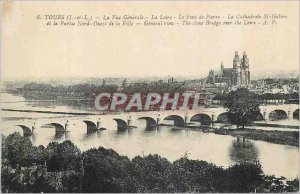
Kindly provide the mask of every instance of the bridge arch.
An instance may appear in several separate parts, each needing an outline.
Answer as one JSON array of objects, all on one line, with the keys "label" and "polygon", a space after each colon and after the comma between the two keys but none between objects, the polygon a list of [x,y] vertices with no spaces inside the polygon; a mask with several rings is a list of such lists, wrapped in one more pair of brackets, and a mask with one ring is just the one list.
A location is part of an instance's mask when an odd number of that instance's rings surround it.
[{"label": "bridge arch", "polygon": [[148,128],[155,127],[157,124],[156,120],[154,118],[150,117],[141,117],[137,119],[141,120],[145,120],[146,122],[146,127]]},{"label": "bridge arch", "polygon": [[211,117],[209,115],[201,113],[198,114],[194,115],[193,115],[190,120],[192,122],[199,122],[204,125],[209,125],[212,121]]},{"label": "bridge arch", "polygon": [[126,130],[128,127],[128,125],[126,121],[122,119],[114,118],[113,121],[114,119],[117,123],[117,129],[120,130]]},{"label": "bridge arch", "polygon": [[299,109],[296,109],[293,113],[293,119],[298,119],[299,121]]},{"label": "bridge arch", "polygon": [[184,127],[185,125],[184,117],[183,119],[181,116],[177,115],[170,115],[166,117],[162,120],[172,120],[174,121],[174,125],[180,127]]},{"label": "bridge arch", "polygon": [[62,124],[58,123],[49,123],[44,125],[41,127],[48,128],[52,127],[53,128],[54,127],[55,128],[55,132],[58,133],[65,132],[65,128]]},{"label": "bridge arch", "polygon": [[229,121],[228,116],[228,112],[224,112],[220,114],[217,116],[216,122],[224,123],[228,123]]},{"label": "bridge arch", "polygon": [[264,115],[260,112],[259,112],[256,117],[255,120],[256,121],[261,121],[265,120],[264,117]]},{"label": "bridge arch", "polygon": [[269,119],[272,120],[278,120],[287,119],[288,117],[288,115],[286,111],[281,109],[276,109],[272,111],[271,111],[268,116]]},{"label": "bridge arch", "polygon": [[17,126],[21,127],[23,131],[23,135],[25,136],[29,136],[32,135],[32,130],[28,127],[24,125],[17,125]]},{"label": "bridge arch", "polygon": [[87,127],[87,132],[88,134],[93,133],[97,131],[97,128],[94,122],[87,120],[83,120],[83,123],[84,121]]}]

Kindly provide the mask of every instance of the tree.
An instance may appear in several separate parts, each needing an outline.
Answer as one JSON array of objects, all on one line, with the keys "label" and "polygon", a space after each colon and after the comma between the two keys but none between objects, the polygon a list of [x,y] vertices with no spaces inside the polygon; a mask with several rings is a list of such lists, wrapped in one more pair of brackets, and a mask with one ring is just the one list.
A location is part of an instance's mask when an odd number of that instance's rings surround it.
[{"label": "tree", "polygon": [[47,170],[46,183],[47,186],[44,191],[49,192],[79,192],[79,176],[80,162],[81,152],[71,141],[67,140],[62,143],[53,142],[49,143],[46,149],[45,149],[47,161],[46,162],[47,166]]},{"label": "tree", "polygon": [[53,142],[49,143],[46,149],[47,156],[47,170],[51,172],[53,171],[57,171],[74,170],[79,169],[80,163],[80,157],[81,153],[80,151],[71,141],[67,140],[62,143]]},{"label": "tree", "polygon": [[101,147],[97,149],[94,148],[87,151],[82,154],[83,162],[84,173],[83,178],[83,192],[87,192],[100,193],[104,192],[107,193],[115,193],[124,191],[121,184],[128,174],[127,167],[130,163],[130,160],[126,157],[121,156],[114,151],[110,149],[105,149]]},{"label": "tree", "polygon": [[173,164],[172,179],[176,189],[174,192],[183,192],[194,193],[219,192],[218,188],[223,184],[218,180],[223,180],[219,178],[225,176],[225,172],[223,168],[216,166],[205,161],[193,160],[187,158],[189,157],[185,156],[180,159],[175,161]]},{"label": "tree", "polygon": [[244,193],[255,192],[256,189],[260,187],[261,184],[263,184],[264,178],[262,169],[260,164],[256,165],[257,164],[245,163],[240,165],[236,164],[226,169],[226,173],[227,175],[225,180],[224,181],[226,188],[221,192],[227,192],[232,193],[230,192],[239,193]]},{"label": "tree", "polygon": [[160,156],[156,154],[154,155],[149,155],[145,157],[142,157],[138,156],[132,159],[133,169],[131,170],[132,176],[136,177],[134,178],[139,181],[138,188],[138,192],[160,193],[161,192],[172,192],[174,189],[174,183],[173,185],[171,181],[172,169],[172,163],[171,163],[165,158],[160,157]]},{"label": "tree", "polygon": [[30,164],[31,158],[32,160],[31,156],[33,152],[33,146],[31,141],[27,138],[22,137],[19,133],[16,132],[7,136],[5,143],[5,146],[2,146],[7,150],[3,153],[5,153],[8,160],[12,167],[16,167],[21,168],[21,166],[25,166]]},{"label": "tree", "polygon": [[228,117],[229,121],[233,124],[236,124],[238,129],[241,125],[244,130],[244,126],[250,123],[255,120],[255,119],[260,113],[259,104],[257,100],[257,96],[254,94],[248,91],[247,89],[240,88],[235,91],[230,92],[227,97],[224,106],[227,108],[228,112]]}]

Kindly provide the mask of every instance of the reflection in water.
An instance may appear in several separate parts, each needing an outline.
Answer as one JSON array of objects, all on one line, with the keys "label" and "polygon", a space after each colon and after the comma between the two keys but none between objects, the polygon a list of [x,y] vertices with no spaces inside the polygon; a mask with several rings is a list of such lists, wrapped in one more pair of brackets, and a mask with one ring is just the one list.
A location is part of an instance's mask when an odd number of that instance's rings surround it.
[{"label": "reflection in water", "polygon": [[101,134],[104,134],[100,131],[99,130],[96,134],[97,138],[100,138],[104,135]]},{"label": "reflection in water", "polygon": [[145,129],[145,131],[151,132],[149,131],[154,131],[158,130],[158,126],[147,126]]},{"label": "reflection in water", "polygon": [[238,138],[234,140],[232,140],[232,145],[230,149],[230,159],[237,163],[256,163],[258,159],[258,149],[250,140],[243,138],[236,137]]},{"label": "reflection in water", "polygon": [[171,127],[171,132],[174,133],[182,133],[180,132],[184,129],[178,128],[173,127],[172,129]]},{"label": "reflection in water", "polygon": [[65,132],[61,131],[57,131],[55,134],[55,140],[59,140],[64,138],[65,134]]},{"label": "reflection in water", "polygon": [[32,133],[31,138],[31,140],[34,146],[36,143],[36,133]]},{"label": "reflection in water", "polygon": [[130,129],[128,130],[117,130],[114,134],[113,132],[113,136],[116,140],[121,139],[128,138],[128,136],[130,133]]},{"label": "reflection in water", "polygon": [[83,141],[87,141],[91,139],[93,139],[101,136],[97,135],[101,133],[94,132],[92,133],[88,133],[84,135],[83,140]]},{"label": "reflection in water", "polygon": [[71,132],[66,131],[68,132],[60,131],[56,131],[55,133],[54,140],[57,141],[63,141],[71,139],[70,138],[70,134],[69,133]]}]

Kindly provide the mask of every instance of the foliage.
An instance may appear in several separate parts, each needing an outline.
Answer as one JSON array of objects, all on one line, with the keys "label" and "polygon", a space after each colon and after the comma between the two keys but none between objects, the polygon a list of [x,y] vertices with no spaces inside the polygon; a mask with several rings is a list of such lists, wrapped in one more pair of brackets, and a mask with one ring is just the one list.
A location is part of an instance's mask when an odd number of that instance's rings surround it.
[{"label": "foliage", "polygon": [[[102,84],[91,84],[87,83],[83,84],[79,84],[64,86],[63,85],[53,86],[49,84],[45,84],[39,83],[34,82],[23,85],[22,91],[25,95],[25,97],[34,98],[38,97],[39,98],[48,98],[53,99],[60,95],[67,96],[93,97],[98,94],[103,92],[113,93],[119,91],[120,93],[118,85],[114,84],[107,84],[103,78]],[[175,82],[171,85],[168,83],[161,81],[163,80],[148,82],[136,82],[128,83],[125,78],[120,85],[122,88],[122,92],[129,94],[137,93],[141,93],[145,94],[149,92],[163,93],[168,92],[173,92],[175,91],[180,92],[184,91],[183,85],[185,84]]]},{"label": "foliage", "polygon": [[60,144],[56,142],[53,142],[49,143],[45,151],[46,151],[47,161],[47,170],[52,172],[53,171],[58,171],[71,170],[78,169],[80,164],[80,156],[81,152],[80,151],[71,141],[67,140]]},{"label": "foliage", "polygon": [[83,188],[85,192],[122,192],[119,182],[126,177],[126,165],[130,163],[129,159],[126,157],[120,156],[112,150],[107,150],[101,147],[98,149],[91,149],[87,151],[83,154],[84,169]]},{"label": "foliage", "polygon": [[237,129],[241,126],[244,130],[244,126],[250,123],[255,120],[255,119],[258,115],[260,113],[259,104],[256,98],[257,96],[254,94],[248,91],[247,89],[240,88],[235,91],[230,92],[227,97],[224,105],[228,110],[228,118],[231,123],[237,125]]},{"label": "foliage", "polygon": [[33,163],[37,163],[39,164],[43,163],[44,159],[45,159],[43,154],[44,148],[43,146],[35,147],[33,146],[31,141],[27,138],[22,137],[19,133],[14,133],[10,135],[2,142],[5,143],[2,147],[2,152],[6,158],[13,166],[13,167],[17,167],[29,165]]},{"label": "foliage", "polygon": [[168,160],[157,155],[148,155],[150,156],[142,157],[138,156],[132,159],[132,163],[133,167],[131,172],[135,179],[139,181],[138,189],[138,192],[155,192],[157,193],[162,191],[166,192],[170,192],[170,191],[174,186],[172,182],[171,176],[172,174],[172,165]]},{"label": "foliage", "polygon": [[240,165],[235,165],[227,169],[227,173],[226,184],[228,191],[229,192],[236,192],[234,193],[240,192],[244,192],[242,193],[248,192],[252,192],[263,183],[263,173],[260,165],[254,165],[249,163],[245,163]]},{"label": "foliage", "polygon": [[[6,152],[2,159],[1,178],[2,192],[98,192],[136,192],[236,192],[294,192],[299,190],[299,179],[286,181],[284,177],[277,178],[273,176],[268,176],[264,175],[259,164],[244,163],[234,165],[226,169],[204,161],[192,160],[185,156],[178,160],[171,162],[157,155],[137,156],[131,160],[127,157],[121,156],[113,150],[101,147],[91,149],[82,153],[72,142],[68,141],[61,143],[54,142],[49,144],[46,149],[41,146],[37,147],[33,146],[29,140],[16,132],[4,138],[2,150]],[[46,163],[38,164],[32,163],[33,159],[36,161],[46,160]],[[35,154],[28,153],[33,151]]]},{"label": "foliage", "polygon": [[175,192],[215,192],[220,191],[220,183],[221,177],[225,177],[225,170],[212,164],[205,162],[206,161],[191,160],[186,157],[183,157],[173,163],[174,167],[172,175],[172,179],[176,188]]}]

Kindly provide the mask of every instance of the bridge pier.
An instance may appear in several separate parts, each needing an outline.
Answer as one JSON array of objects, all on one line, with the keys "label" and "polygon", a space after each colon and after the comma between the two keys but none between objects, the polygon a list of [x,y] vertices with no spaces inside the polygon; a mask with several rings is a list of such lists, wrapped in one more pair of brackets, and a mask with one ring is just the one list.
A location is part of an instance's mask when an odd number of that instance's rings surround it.
[{"label": "bridge pier", "polygon": [[160,122],[161,122],[160,116],[159,118],[158,116],[156,120],[157,126],[161,124]]},{"label": "bridge pier", "polygon": [[263,112],[263,119],[266,121],[268,121],[268,117],[269,113],[265,112],[267,111],[265,109]]},{"label": "bridge pier", "polygon": [[99,129],[100,129],[101,125],[101,119],[99,118],[97,122],[96,128]]},{"label": "bridge pier", "polygon": [[127,121],[127,125],[130,126],[131,126],[132,122],[132,120],[131,116],[129,116]]},{"label": "bridge pier", "polygon": [[186,123],[190,123],[190,118],[187,113],[186,113],[184,117],[185,126],[186,125],[188,124]]},{"label": "bridge pier", "polygon": [[287,115],[289,120],[293,119],[293,113],[290,109],[287,111]]},{"label": "bridge pier", "polygon": [[211,117],[213,124],[217,119],[217,118],[215,114],[212,114]]}]

